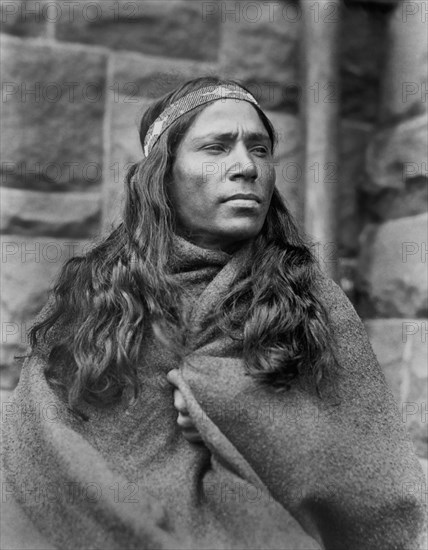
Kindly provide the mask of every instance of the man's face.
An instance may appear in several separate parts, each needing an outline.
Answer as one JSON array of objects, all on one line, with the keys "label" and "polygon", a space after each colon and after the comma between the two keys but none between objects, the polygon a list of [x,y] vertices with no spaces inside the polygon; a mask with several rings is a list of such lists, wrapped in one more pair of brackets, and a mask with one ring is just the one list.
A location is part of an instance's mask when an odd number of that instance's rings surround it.
[{"label": "man's face", "polygon": [[269,136],[255,109],[248,102],[228,99],[212,102],[196,118],[179,145],[172,171],[172,180],[169,187],[170,196],[176,215],[178,232],[200,246],[207,248],[220,248],[226,251],[232,250],[239,242],[256,236],[262,228],[269,206],[275,183],[275,173],[271,151],[271,144]]}]

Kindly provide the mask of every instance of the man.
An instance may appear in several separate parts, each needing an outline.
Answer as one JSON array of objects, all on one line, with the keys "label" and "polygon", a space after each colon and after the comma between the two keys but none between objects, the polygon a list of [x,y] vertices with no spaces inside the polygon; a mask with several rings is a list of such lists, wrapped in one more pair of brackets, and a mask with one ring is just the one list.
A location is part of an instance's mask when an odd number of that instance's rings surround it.
[{"label": "man", "polygon": [[[129,170],[122,224],[84,256],[69,261],[60,274],[51,299],[31,331],[32,350],[14,397],[15,412],[5,425],[5,467],[16,488],[16,496],[39,529],[60,548],[243,548],[412,549],[420,545],[425,521],[423,504],[408,487],[423,483],[423,476],[393,399],[356,313],[338,287],[320,272],[274,185],[273,156],[275,137],[272,125],[249,92],[234,82],[203,78],[189,82],[152,105],[141,119],[140,137],[145,158]],[[19,414],[29,404],[56,407],[55,423],[42,416],[21,423]],[[55,487],[54,495],[44,494],[35,501],[41,487]]]}]

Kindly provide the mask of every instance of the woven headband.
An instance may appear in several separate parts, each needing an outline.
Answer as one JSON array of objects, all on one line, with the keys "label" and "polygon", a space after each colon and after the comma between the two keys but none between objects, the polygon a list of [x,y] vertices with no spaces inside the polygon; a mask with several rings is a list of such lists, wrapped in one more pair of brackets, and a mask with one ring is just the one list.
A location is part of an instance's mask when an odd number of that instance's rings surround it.
[{"label": "woven headband", "polygon": [[245,90],[236,86],[230,85],[218,85],[205,87],[190,93],[173,103],[163,111],[150,127],[146,135],[144,142],[144,154],[146,158],[164,131],[183,115],[201,105],[217,100],[235,99],[249,102],[255,105],[259,105],[255,98],[251,94]]}]

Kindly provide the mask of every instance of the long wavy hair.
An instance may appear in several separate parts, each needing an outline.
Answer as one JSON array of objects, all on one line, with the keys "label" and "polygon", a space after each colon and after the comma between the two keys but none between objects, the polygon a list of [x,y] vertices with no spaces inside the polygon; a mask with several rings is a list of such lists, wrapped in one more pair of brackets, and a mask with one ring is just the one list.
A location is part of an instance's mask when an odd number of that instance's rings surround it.
[{"label": "long wavy hair", "polygon": [[[204,109],[205,104],[182,116],[163,133],[148,157],[134,164],[125,177],[125,199],[121,223],[89,251],[68,261],[61,270],[53,289],[53,305],[48,315],[31,329],[29,335],[33,354],[41,340],[50,344],[46,376],[50,383],[60,385],[66,391],[70,407],[76,410],[80,399],[101,406],[137,397],[141,388],[137,368],[141,363],[140,354],[147,331],[151,329],[158,339],[168,342],[180,357],[186,354],[183,336],[186,322],[180,312],[180,291],[167,266],[173,253],[174,213],[168,198],[167,187],[178,145],[195,118]],[[308,380],[318,389],[334,361],[326,310],[317,297],[315,288],[317,265],[309,247],[300,234],[277,189],[275,189],[263,228],[253,243],[253,260],[249,271],[242,274],[236,283],[217,305],[215,316],[220,329],[227,332],[238,325],[243,326],[242,349],[247,372],[260,381],[279,389],[288,389],[294,379]],[[202,87],[227,83],[237,85],[234,81],[205,77],[190,81],[152,104],[143,115],[140,126],[140,139],[142,146],[148,128],[165,108],[184,95]],[[255,107],[271,139],[273,149],[276,142],[274,127],[261,110]],[[239,306],[245,300],[246,305],[244,318],[238,316]],[[67,326],[55,336],[55,327]]]}]

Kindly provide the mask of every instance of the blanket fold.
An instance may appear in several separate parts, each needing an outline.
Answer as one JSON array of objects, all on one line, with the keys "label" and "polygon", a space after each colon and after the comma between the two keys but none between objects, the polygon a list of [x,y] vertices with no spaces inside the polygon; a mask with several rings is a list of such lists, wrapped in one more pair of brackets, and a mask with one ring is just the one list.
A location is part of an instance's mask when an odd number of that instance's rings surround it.
[{"label": "blanket fold", "polygon": [[[55,392],[45,380],[46,349],[26,360],[13,400],[7,405],[3,420],[4,443],[3,462],[8,481],[25,512],[57,548],[105,549],[171,549],[175,548],[305,550],[313,549],[348,550],[416,549],[421,547],[425,520],[423,502],[404,488],[425,483],[422,471],[359,319],[340,289],[320,273],[319,294],[331,313],[331,328],[338,351],[337,392],[321,398],[296,384],[284,394],[258,384],[246,374],[237,340],[223,335],[206,321],[216,302],[233,283],[244,263],[250,261],[250,247],[244,247],[232,256],[222,252],[203,250],[177,237],[173,272],[181,283],[194,329],[191,336],[192,352],[181,364],[173,354],[148,333],[141,368],[142,394],[132,407],[117,405],[105,410],[85,405],[86,422],[71,413],[61,395]],[[165,376],[170,371],[184,396],[190,413],[206,444],[188,444],[177,427],[171,387]]]},{"label": "blanket fold", "polygon": [[[321,276],[319,285],[322,297],[329,306],[331,327],[337,346],[338,369],[335,374],[336,390],[322,399],[296,385],[289,392],[282,394],[261,386],[246,374],[242,361],[223,357],[221,340],[208,346],[209,352],[202,348],[173,373],[172,378],[184,395],[197,427],[214,455],[221,453],[223,462],[230,460],[243,476],[249,478],[245,468],[251,467],[276,500],[289,510],[310,533],[329,549],[423,548],[426,530],[423,497],[424,478],[412,445],[404,429],[396,404],[374,355],[362,324],[345,295],[332,281]],[[229,444],[212,444],[215,439],[211,422]],[[414,495],[414,487],[420,487],[419,498]],[[248,442],[258,441],[256,446]]]}]

